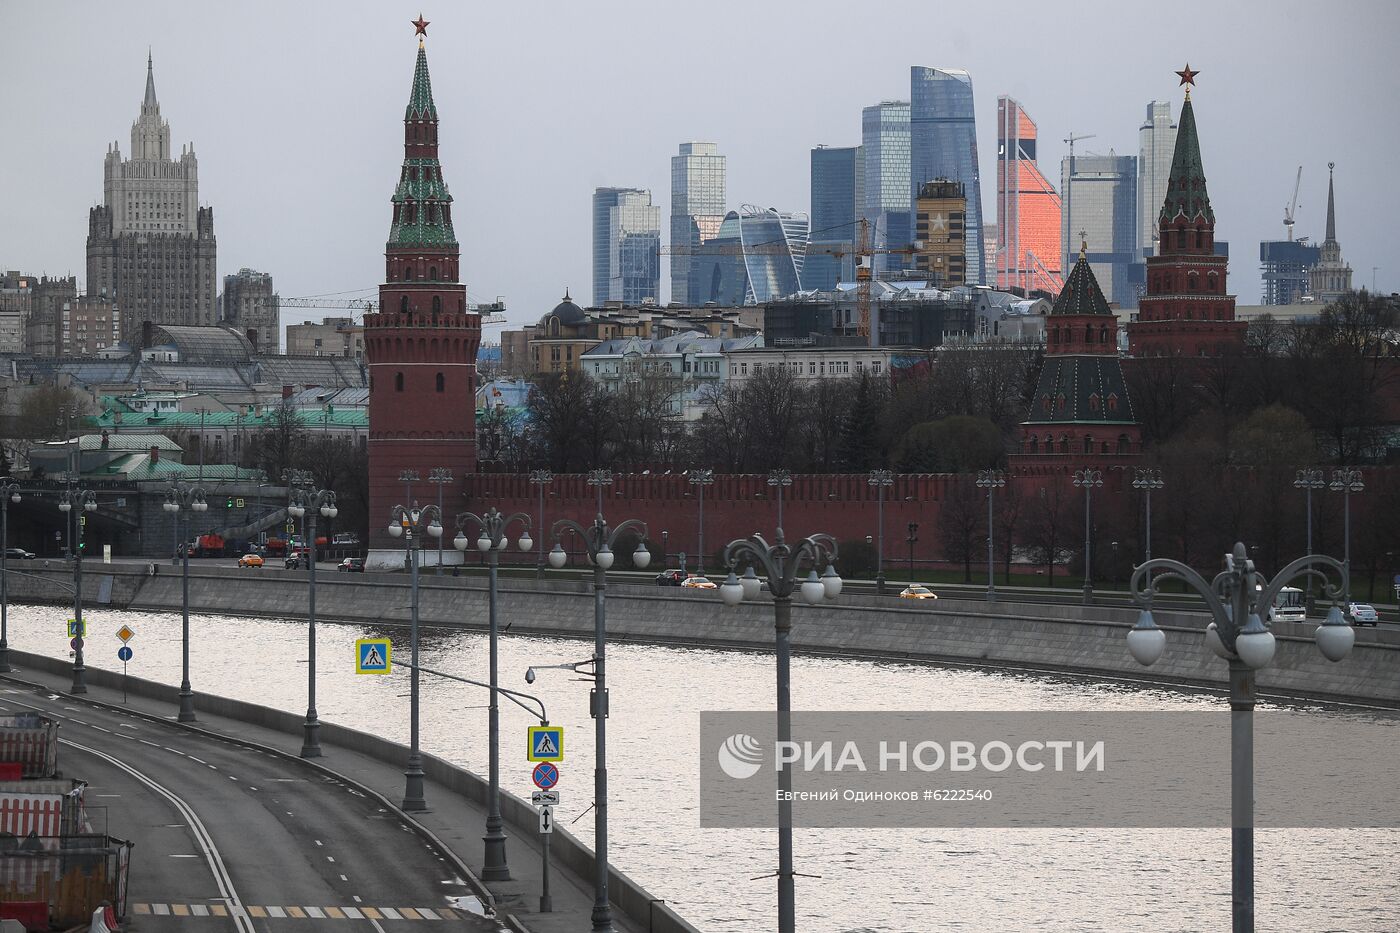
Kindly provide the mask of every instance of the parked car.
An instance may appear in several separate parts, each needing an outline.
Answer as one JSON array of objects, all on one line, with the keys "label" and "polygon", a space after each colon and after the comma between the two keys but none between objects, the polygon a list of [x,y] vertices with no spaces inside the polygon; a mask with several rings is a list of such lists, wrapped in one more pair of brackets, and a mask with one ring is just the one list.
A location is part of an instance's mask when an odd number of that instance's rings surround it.
[{"label": "parked car", "polygon": [[902,598],[917,599],[938,599],[937,595],[926,587],[919,585],[910,585],[900,592],[899,596]]},{"label": "parked car", "polygon": [[684,588],[709,589],[716,589],[717,585],[706,577],[697,575],[690,575],[680,582],[680,586]]},{"label": "parked car", "polygon": [[264,566],[264,559],[258,554],[246,554],[239,558],[238,567],[253,567],[260,568]]},{"label": "parked car", "polygon": [[663,571],[656,576],[655,581],[657,585],[664,586],[681,586],[682,582],[686,576],[684,571],[677,569],[669,569]]},{"label": "parked car", "polygon": [[346,557],[338,564],[337,569],[340,572],[356,572],[363,573],[365,569],[363,558],[358,558]]},{"label": "parked car", "polygon": [[1356,625],[1366,625],[1377,626],[1379,620],[1377,611],[1371,604],[1352,602],[1349,606],[1349,614]]},{"label": "parked car", "polygon": [[35,559],[36,555],[32,552],[27,551],[21,548],[12,547],[6,549],[6,558],[11,559],[30,560]]}]

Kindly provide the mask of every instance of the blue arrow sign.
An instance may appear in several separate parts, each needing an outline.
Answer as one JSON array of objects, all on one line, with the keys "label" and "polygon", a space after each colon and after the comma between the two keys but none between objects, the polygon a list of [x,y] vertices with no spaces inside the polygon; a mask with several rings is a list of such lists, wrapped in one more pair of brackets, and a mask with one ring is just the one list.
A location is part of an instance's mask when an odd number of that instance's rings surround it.
[{"label": "blue arrow sign", "polygon": [[120,661],[127,662],[133,657],[133,651],[129,646],[123,645],[118,652],[118,657]]}]

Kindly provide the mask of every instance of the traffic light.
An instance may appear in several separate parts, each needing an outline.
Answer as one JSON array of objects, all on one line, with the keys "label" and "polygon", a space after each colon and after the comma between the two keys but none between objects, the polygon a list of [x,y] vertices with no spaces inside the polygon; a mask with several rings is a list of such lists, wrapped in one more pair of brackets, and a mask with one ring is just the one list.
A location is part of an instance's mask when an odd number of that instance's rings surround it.
[{"label": "traffic light", "polygon": [[234,498],[231,496],[227,498],[226,507],[228,509],[234,508]]}]

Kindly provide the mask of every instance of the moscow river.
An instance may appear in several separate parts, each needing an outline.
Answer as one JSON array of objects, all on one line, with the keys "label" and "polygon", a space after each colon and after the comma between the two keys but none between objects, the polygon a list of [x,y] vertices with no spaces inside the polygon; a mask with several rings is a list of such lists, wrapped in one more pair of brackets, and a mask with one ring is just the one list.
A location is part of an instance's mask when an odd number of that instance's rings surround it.
[{"label": "moscow river", "polygon": [[[1023,931],[1027,930],[1186,931],[1227,928],[1230,902],[1230,847],[1227,829],[799,829],[795,831],[795,863],[797,879],[798,929],[806,931]],[[611,834],[613,862],[707,933],[753,933],[775,929],[776,831],[700,828],[697,814],[700,710],[772,710],[774,671],[772,654],[626,644],[609,647]],[[798,656],[792,665],[795,710],[1222,710],[1226,701],[1218,694],[1076,677]],[[1400,830],[1256,830],[1258,927],[1263,931],[1394,931],[1400,928],[1400,890],[1392,880],[1400,849]],[[305,622],[202,616],[192,618],[191,677],[195,693],[208,692],[301,713],[305,712]],[[593,727],[588,715],[588,685],[565,671],[545,671],[531,688],[524,681],[526,666],[584,660],[592,642],[504,635],[500,644],[502,684],[542,696],[552,722],[567,727],[567,758],[561,765],[559,822],[591,845],[592,815],[583,816],[592,793]],[[398,662],[408,660],[407,629],[324,623],[318,625],[318,709],[322,719],[408,742],[408,673],[370,678],[353,673],[353,642],[361,636],[391,634]],[[114,632],[124,623],[135,629],[131,675],[178,685],[180,616],[94,609],[88,611],[87,665],[121,671]],[[487,712],[483,690],[423,675],[423,750],[485,774]],[[422,665],[481,680],[488,679],[486,637],[480,633],[425,629],[421,639]],[[63,608],[17,606],[10,613],[10,645],[18,650],[67,657]],[[502,782],[526,798],[533,788],[522,737],[532,718],[503,700]],[[1228,773],[1195,777],[1203,793],[1229,794]],[[1376,710],[1377,732],[1396,726],[1397,715]],[[1333,715],[1320,705],[1310,715]]]}]

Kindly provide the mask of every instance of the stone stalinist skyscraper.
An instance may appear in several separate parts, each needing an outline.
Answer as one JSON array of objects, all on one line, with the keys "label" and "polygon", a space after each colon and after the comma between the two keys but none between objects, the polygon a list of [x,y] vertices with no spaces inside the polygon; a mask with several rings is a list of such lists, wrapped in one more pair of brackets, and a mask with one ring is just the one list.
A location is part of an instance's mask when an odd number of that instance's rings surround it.
[{"label": "stone stalinist skyscraper", "polygon": [[109,148],[104,161],[104,203],[90,210],[87,250],[87,293],[114,300],[122,310],[123,339],[130,342],[140,334],[142,322],[212,325],[216,323],[216,252],[212,208],[199,206],[197,161],[192,144],[183,146],[178,160],[171,158],[170,125],[162,119],[155,91],[152,63],[148,55],[147,82],[139,116],[131,128],[131,157],[124,160],[116,141]]}]

